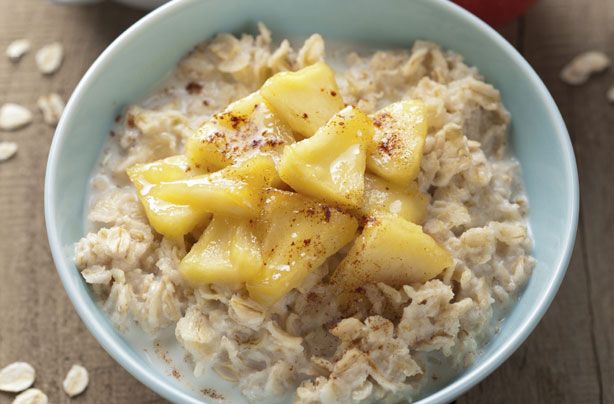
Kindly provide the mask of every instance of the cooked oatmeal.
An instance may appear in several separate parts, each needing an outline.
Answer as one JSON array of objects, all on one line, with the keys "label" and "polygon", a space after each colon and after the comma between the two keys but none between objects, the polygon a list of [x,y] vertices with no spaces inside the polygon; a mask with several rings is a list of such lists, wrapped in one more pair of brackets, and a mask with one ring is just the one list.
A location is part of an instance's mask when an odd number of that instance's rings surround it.
[{"label": "cooked oatmeal", "polygon": [[520,181],[518,164],[507,152],[507,131],[510,119],[497,90],[482,79],[477,70],[464,64],[461,56],[427,41],[416,41],[410,51],[402,50],[335,54],[335,73],[343,101],[371,114],[401,99],[421,100],[426,107],[428,127],[417,182],[419,190],[429,198],[423,230],[450,253],[454,262],[432,280],[394,287],[381,283],[360,285],[351,304],[340,305],[328,276],[349,250],[348,245],[309,274],[300,287],[293,290],[268,309],[253,300],[242,285],[212,284],[197,287],[189,286],[177,267],[203,229],[194,229],[187,238],[165,238],[153,230],[125,170],[135,165],[183,153],[186,142],[198,128],[231,103],[259,89],[268,78],[278,72],[299,70],[325,59],[325,40],[315,33],[296,52],[287,39],[275,46],[267,29],[260,24],[257,36],[222,34],[198,46],[180,62],[176,71],[160,90],[137,105],[129,106],[118,119],[91,184],[92,194],[88,218],[92,230],[75,245],[75,261],[87,283],[91,285],[103,307],[120,329],[134,321],[153,336],[163,328],[174,327],[177,340],[191,356],[197,376],[211,366],[222,378],[236,382],[247,400],[261,400],[296,390],[296,403],[396,400],[418,396],[440,372],[429,358],[443,361],[439,367],[459,371],[470,364],[497,327],[505,308],[512,304],[529,277],[534,264],[526,220],[527,204]]}]

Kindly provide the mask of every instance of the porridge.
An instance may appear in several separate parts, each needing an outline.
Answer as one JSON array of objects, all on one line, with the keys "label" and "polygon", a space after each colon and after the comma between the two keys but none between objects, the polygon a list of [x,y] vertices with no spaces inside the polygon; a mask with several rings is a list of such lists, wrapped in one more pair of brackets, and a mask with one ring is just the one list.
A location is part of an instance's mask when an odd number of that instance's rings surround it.
[{"label": "porridge", "polygon": [[[325,53],[325,40],[316,33],[295,50],[287,39],[274,46],[268,28],[260,24],[257,36],[222,34],[196,47],[156,93],[118,116],[97,171],[91,181],[92,194],[88,215],[90,232],[75,245],[75,262],[105,310],[120,329],[133,322],[153,335],[170,326],[193,362],[196,376],[210,368],[223,378],[237,383],[247,400],[271,399],[294,391],[296,403],[394,401],[417,396],[437,379],[468,366],[497,329],[504,313],[528,279],[534,264],[526,219],[528,209],[519,175],[519,165],[507,152],[507,130],[510,120],[497,90],[483,80],[476,69],[464,64],[461,56],[429,42],[416,41],[410,50]],[[335,63],[334,72],[324,61]]]}]

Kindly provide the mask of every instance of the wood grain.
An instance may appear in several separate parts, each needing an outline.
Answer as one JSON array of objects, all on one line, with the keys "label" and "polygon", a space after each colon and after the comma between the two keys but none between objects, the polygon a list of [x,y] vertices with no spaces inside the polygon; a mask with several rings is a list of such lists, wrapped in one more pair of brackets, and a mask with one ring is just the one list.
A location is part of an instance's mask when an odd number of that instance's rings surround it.
[{"label": "wood grain", "polygon": [[[614,243],[610,234],[614,221],[614,190],[611,173],[612,162],[611,154],[614,149],[614,139],[611,132],[614,127],[614,109],[612,105],[604,106],[605,91],[614,84],[614,75],[611,70],[594,77],[585,85],[578,88],[569,87],[557,80],[556,73],[565,62],[575,54],[587,50],[601,50],[614,57],[614,2],[607,0],[587,2],[562,1],[552,3],[553,15],[539,21],[539,28],[527,32],[535,41],[526,47],[527,58],[535,64],[537,70],[553,94],[565,119],[573,142],[579,169],[581,200],[581,218],[578,241],[581,245],[589,305],[586,311],[577,314],[586,316],[589,322],[588,327],[592,358],[598,380],[595,390],[599,402],[614,403],[614,316],[611,311],[614,306],[614,273],[611,266],[614,261]],[[536,17],[533,25],[537,27],[538,21]],[[585,23],[576,23],[580,17]]]},{"label": "wood grain", "polygon": [[[490,377],[459,399],[458,403],[614,403],[614,297],[614,272],[611,268],[614,261],[614,243],[608,231],[614,226],[614,189],[610,175],[614,145],[614,108],[605,101],[605,89],[614,83],[612,71],[593,78],[585,86],[574,88],[565,85],[557,78],[561,67],[579,51],[601,48],[614,57],[614,3],[610,0],[541,0],[523,19],[502,28],[500,32],[525,55],[549,88],[561,110],[572,136],[579,167],[582,203],[578,237],[568,274],[554,303],[535,331],[516,353]],[[0,167],[0,367],[17,359],[31,362],[38,371],[36,386],[47,393],[52,403],[144,403],[165,402],[128,374],[106,354],[84,327],[64,293],[51,260],[45,232],[42,201],[45,164],[53,130],[42,123],[41,115],[36,112],[35,123],[20,131],[11,133],[0,132],[0,140],[17,141],[20,148],[17,156]],[[128,26],[142,16],[140,12],[109,3],[83,7],[58,6],[42,0],[0,0],[0,50],[15,38],[30,38],[35,48],[58,39],[65,46],[66,58],[60,71],[52,77],[42,77],[35,69],[32,51],[17,65],[0,56],[0,102],[18,102],[36,111],[35,100],[40,95],[55,90],[67,98],[86,69],[109,43]],[[61,391],[61,381],[72,363],[81,363],[90,370],[91,383],[85,394],[70,401]],[[10,402],[14,396],[0,393],[0,403]]]}]

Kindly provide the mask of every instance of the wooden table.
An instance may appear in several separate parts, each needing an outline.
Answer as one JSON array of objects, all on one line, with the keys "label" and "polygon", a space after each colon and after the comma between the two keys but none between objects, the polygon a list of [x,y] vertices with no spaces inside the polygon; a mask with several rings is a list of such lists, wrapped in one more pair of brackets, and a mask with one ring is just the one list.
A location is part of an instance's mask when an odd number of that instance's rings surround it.
[{"label": "wooden table", "polygon": [[[578,161],[582,202],[577,240],[569,271],[555,301],[535,331],[515,354],[492,375],[457,402],[466,403],[614,403],[614,267],[614,239],[609,233],[614,226],[614,188],[611,174],[614,168],[614,106],[607,103],[604,92],[614,81],[614,73],[610,71],[593,78],[583,87],[569,87],[558,79],[559,70],[572,57],[583,50],[600,49],[614,57],[614,2],[609,0],[541,0],[526,16],[501,31],[523,54],[540,75],[555,98],[569,128]],[[53,265],[46,237],[43,210],[43,180],[47,155],[53,132],[37,114],[33,124],[16,133],[0,132],[0,140],[15,140],[20,146],[17,157],[0,165],[0,367],[18,359],[32,363],[38,371],[36,386],[47,393],[52,403],[148,403],[164,401],[134,379],[108,356],[84,327],[63,290]],[[55,91],[67,98],[82,75],[102,50],[120,33],[141,16],[142,12],[109,3],[83,7],[58,6],[42,0],[0,0],[0,48],[3,52],[11,39],[30,38],[35,49],[57,39],[65,45],[66,56],[62,69],[52,77],[43,77],[35,70],[32,52],[15,66],[2,55],[0,59],[0,102],[17,102],[36,110],[35,102],[39,95]],[[61,380],[74,362],[82,363],[90,370],[91,382],[85,394],[70,401],[61,390]],[[13,396],[0,393],[0,403],[10,402]]]}]

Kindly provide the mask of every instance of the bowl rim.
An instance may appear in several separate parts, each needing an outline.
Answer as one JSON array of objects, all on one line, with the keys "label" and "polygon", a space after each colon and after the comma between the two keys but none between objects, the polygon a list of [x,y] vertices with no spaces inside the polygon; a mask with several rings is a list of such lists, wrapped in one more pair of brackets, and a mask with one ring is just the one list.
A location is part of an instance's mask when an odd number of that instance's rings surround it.
[{"label": "bowl rim", "polygon": [[[71,96],[56,130],[50,149],[44,183],[44,209],[47,233],[53,260],[65,290],[78,314],[90,332],[115,361],[142,383],[161,396],[174,402],[196,403],[203,402],[192,397],[170,383],[168,378],[160,378],[148,368],[143,366],[121,347],[120,338],[97,321],[95,314],[97,307],[90,297],[80,293],[70,280],[70,274],[75,268],[66,259],[57,229],[55,197],[58,192],[56,184],[59,151],[68,140],[66,128],[79,104],[79,100],[87,90],[91,81],[113,61],[114,56],[136,36],[169,15],[196,4],[199,0],[174,0],[160,7],[137,21],[119,36],[101,53],[82,78]],[[578,176],[575,158],[569,135],[561,115],[552,97],[544,84],[522,55],[498,33],[484,22],[466,10],[448,0],[417,0],[446,13],[452,13],[467,23],[475,26],[514,60],[522,72],[539,92],[539,100],[548,110],[549,117],[556,127],[556,136],[564,151],[563,160],[570,177],[565,180],[570,182],[572,195],[566,208],[569,214],[566,220],[567,228],[561,252],[556,261],[552,279],[522,322],[506,340],[479,365],[451,383],[417,402],[419,404],[426,404],[450,402],[479,383],[503,363],[524,341],[536,326],[547,310],[558,290],[566,272],[574,246],[579,214],[579,193]]]}]

